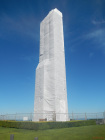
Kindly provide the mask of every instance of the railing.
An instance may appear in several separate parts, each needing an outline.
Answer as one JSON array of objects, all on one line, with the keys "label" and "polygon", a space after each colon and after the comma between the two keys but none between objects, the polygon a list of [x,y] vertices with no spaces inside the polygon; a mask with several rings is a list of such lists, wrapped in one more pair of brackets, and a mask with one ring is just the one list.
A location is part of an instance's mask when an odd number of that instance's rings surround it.
[{"label": "railing", "polygon": [[[98,120],[101,119],[105,119],[105,112],[91,113],[72,113],[74,112],[66,114],[62,113],[55,113],[57,114],[53,113],[54,114],[50,113],[36,113],[38,114],[34,113],[24,113],[8,114],[1,114],[0,116],[0,120],[7,120],[22,121],[33,121],[33,119],[35,116],[36,115],[40,115],[40,117],[39,121],[41,120],[52,121],[56,121],[56,117],[59,116],[64,116],[64,115],[68,117],[68,120],[85,120],[94,119]],[[51,118],[53,119],[48,119]],[[44,117],[41,117],[42,116]]]}]

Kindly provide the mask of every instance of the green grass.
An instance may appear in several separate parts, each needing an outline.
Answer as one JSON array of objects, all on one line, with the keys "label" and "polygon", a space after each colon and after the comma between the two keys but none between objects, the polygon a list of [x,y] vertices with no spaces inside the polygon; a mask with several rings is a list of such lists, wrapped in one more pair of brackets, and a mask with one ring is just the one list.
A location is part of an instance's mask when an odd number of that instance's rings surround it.
[{"label": "green grass", "polygon": [[105,140],[105,125],[92,125],[88,126],[75,127],[67,128],[56,129],[40,130],[37,131],[33,130],[18,129],[14,128],[8,128],[0,127],[0,140],[10,140],[10,134],[14,134],[14,140],[34,140],[35,137],[38,137],[38,140],[92,140],[96,139],[100,140],[104,139]]}]

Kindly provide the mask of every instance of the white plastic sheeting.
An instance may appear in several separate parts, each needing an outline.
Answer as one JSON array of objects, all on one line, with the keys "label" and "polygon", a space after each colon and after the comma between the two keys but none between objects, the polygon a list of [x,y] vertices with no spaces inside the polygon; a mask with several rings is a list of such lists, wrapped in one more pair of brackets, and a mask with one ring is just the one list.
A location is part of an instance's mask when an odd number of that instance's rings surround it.
[{"label": "white plastic sheeting", "polygon": [[68,109],[67,100],[66,81],[65,65],[64,46],[63,28],[62,17],[62,13],[56,9],[53,10],[49,12],[49,13],[40,24],[40,52],[39,63],[36,69],[36,74],[35,89],[35,93],[34,112],[35,113],[34,116],[33,121],[38,121],[41,119],[45,119],[46,117],[48,121],[67,121],[68,119]]}]

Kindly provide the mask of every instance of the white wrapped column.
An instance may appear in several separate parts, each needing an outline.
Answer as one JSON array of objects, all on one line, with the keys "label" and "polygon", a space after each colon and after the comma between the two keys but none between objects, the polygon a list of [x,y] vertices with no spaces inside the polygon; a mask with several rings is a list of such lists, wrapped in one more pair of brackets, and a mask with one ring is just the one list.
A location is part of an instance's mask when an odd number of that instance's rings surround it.
[{"label": "white wrapped column", "polygon": [[40,24],[40,52],[39,63],[36,69],[36,73],[35,90],[35,96],[34,111],[35,115],[34,116],[33,121],[40,121],[38,120],[43,119],[47,118],[48,121],[54,120],[59,121],[67,121],[68,119],[68,114],[67,116],[68,110],[67,100],[66,81],[65,64],[64,45],[63,28],[62,17],[62,13],[56,9],[53,10],[49,12],[49,13]]}]

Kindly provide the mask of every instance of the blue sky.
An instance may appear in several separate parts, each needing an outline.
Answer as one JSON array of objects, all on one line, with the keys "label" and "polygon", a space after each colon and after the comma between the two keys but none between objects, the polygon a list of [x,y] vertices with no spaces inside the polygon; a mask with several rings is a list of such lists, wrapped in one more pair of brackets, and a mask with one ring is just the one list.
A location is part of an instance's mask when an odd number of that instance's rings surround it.
[{"label": "blue sky", "polygon": [[105,111],[105,0],[14,0],[0,0],[0,114],[11,113],[20,113],[33,112],[34,108],[34,102],[35,80],[35,70],[37,66],[39,60],[40,32],[40,23],[50,10],[56,8],[63,13],[64,34],[65,54],[66,68],[67,84],[68,104],[69,112],[80,113],[89,112],[101,112]]}]

